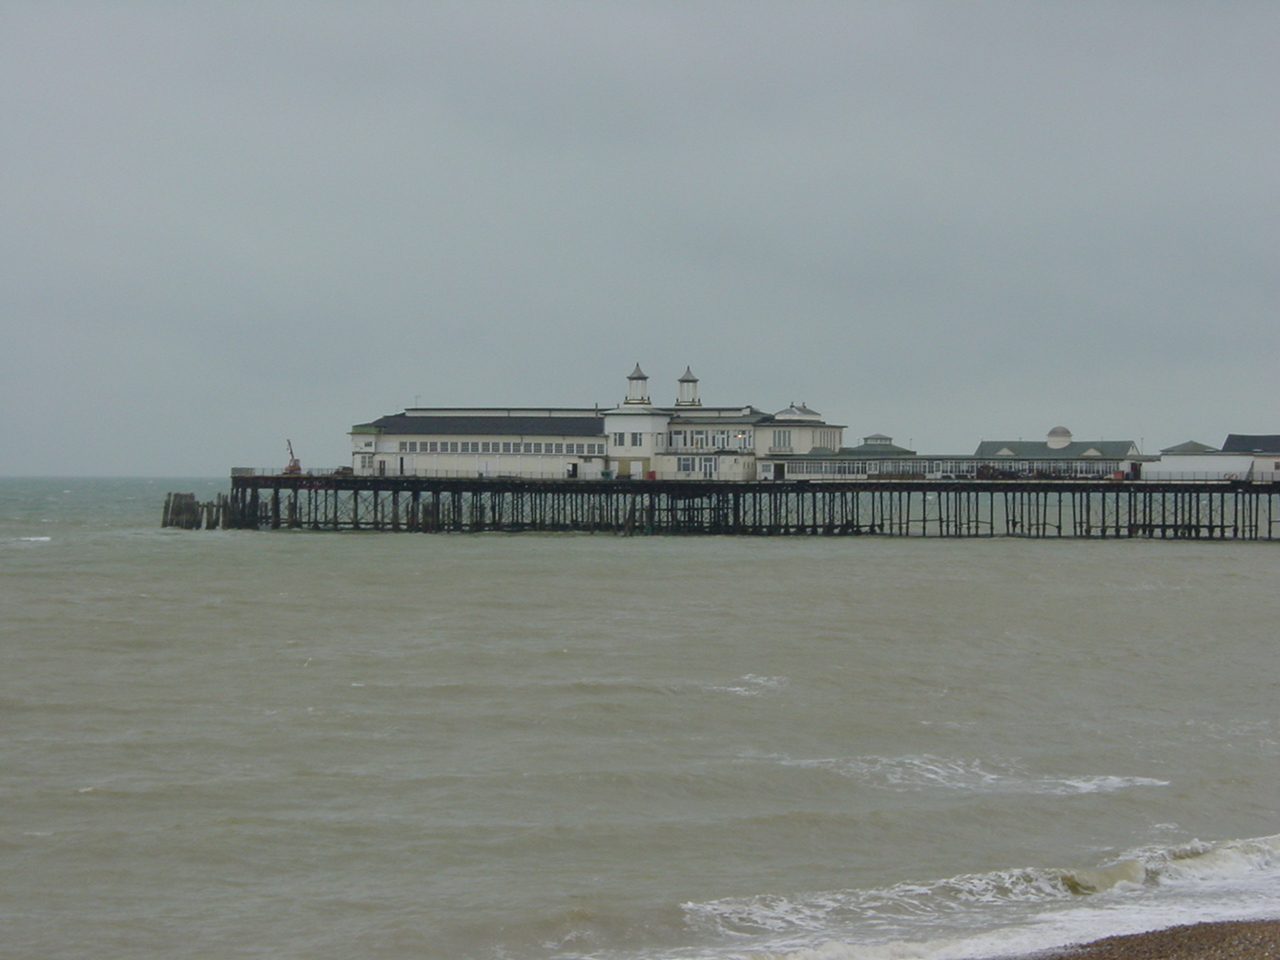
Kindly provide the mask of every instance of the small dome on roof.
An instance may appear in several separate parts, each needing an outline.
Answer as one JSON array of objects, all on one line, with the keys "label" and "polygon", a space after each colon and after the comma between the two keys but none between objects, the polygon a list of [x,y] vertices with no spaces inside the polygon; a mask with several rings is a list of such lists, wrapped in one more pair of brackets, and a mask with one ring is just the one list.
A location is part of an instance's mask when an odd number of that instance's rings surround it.
[{"label": "small dome on roof", "polygon": [[1052,449],[1060,449],[1069,445],[1072,441],[1072,434],[1070,430],[1063,426],[1056,426],[1049,431],[1047,442],[1048,447]]}]

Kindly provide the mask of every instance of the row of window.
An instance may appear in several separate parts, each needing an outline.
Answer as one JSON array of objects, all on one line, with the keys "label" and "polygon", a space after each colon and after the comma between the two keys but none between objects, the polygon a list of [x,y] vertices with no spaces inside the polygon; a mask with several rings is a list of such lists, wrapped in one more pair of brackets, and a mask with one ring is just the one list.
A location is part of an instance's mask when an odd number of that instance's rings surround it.
[{"label": "row of window", "polygon": [[861,476],[883,472],[896,474],[915,473],[926,473],[927,464],[908,460],[901,461],[895,460],[886,461],[889,465],[882,470],[881,461],[856,461],[848,460],[826,461],[801,461],[788,463],[786,469],[789,475]]},{"label": "row of window", "polygon": [[691,457],[677,457],[677,471],[689,473],[700,469],[704,477],[713,477],[718,471],[718,458],[712,457],[700,458],[700,468],[699,464],[699,458]]},{"label": "row of window", "polygon": [[[674,430],[664,434],[654,434],[655,450],[669,449],[673,450],[694,449],[751,449],[753,442],[752,432],[748,430]],[[613,447],[640,447],[644,445],[645,434],[640,432],[614,432],[611,436]]]},{"label": "row of window", "polygon": [[934,461],[906,458],[889,458],[869,461],[841,460],[794,461],[787,464],[788,474],[851,476],[883,474],[934,474],[972,475],[983,468],[1020,472],[1065,473],[1075,475],[1105,475],[1119,468],[1119,461],[1088,462],[1056,460],[1044,461],[981,462],[975,461]]},{"label": "row of window", "polygon": [[591,455],[604,456],[606,444],[600,443],[529,442],[495,441],[399,441],[399,452],[416,453],[441,453],[542,454],[587,456]]}]

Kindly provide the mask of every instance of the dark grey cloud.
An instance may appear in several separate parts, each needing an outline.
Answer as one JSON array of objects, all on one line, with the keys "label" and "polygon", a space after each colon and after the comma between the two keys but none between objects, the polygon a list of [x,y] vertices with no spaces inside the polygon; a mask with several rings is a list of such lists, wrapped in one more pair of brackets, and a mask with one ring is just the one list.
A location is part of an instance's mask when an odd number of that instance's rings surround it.
[{"label": "dark grey cloud", "polygon": [[[1265,4],[561,3],[52,3],[0,3],[0,308],[7,346],[0,358],[1,473],[223,473],[231,464],[274,464],[288,435],[312,464],[343,461],[348,425],[412,404],[615,403],[636,360],[651,373],[656,397],[691,363],[707,401],[775,406],[802,399],[861,434],[883,431],[928,450],[970,451],[981,437],[1037,436],[1061,422],[1081,436],[1144,438],[1148,449],[1194,437],[1215,444],[1228,432],[1276,432],[1268,375],[1280,354],[1276,329],[1280,12]],[[62,441],[30,444],[32,418],[61,425]]]}]

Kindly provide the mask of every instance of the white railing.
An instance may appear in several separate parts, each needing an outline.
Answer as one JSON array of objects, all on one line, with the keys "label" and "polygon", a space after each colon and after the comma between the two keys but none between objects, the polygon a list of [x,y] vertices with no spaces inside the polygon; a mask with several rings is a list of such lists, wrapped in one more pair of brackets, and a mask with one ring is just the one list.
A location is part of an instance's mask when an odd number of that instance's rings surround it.
[{"label": "white railing", "polygon": [[1272,482],[1277,475],[1273,473],[1247,472],[1243,474],[1227,471],[1198,472],[1184,471],[1161,471],[1145,469],[1141,472],[1140,480],[1152,482],[1219,482],[1241,480],[1249,480],[1261,482]]},{"label": "white railing", "polygon": [[406,469],[404,471],[388,469],[384,472],[366,469],[355,470],[354,476],[361,477],[391,478],[406,477],[477,479],[597,479],[601,476],[599,470],[588,473],[580,471],[578,477],[571,477],[566,469],[550,471],[504,471],[500,470],[425,468],[416,470]]},{"label": "white railing", "polygon": [[754,446],[740,447],[713,445],[694,446],[686,443],[681,445],[665,445],[657,448],[655,452],[660,455],[706,455],[719,454],[750,455],[754,450]]},{"label": "white railing", "polygon": [[352,468],[348,466],[338,466],[340,467],[313,468],[291,473],[280,467],[255,468],[251,467],[232,467],[230,473],[231,477],[254,476],[298,476],[296,475],[320,477],[351,474]]}]

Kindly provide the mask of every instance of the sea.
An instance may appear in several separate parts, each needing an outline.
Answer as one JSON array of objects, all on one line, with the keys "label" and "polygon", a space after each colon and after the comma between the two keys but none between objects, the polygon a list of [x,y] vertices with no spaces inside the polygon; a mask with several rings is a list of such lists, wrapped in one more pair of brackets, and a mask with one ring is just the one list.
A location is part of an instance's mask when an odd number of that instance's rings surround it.
[{"label": "sea", "polygon": [[0,948],[6,958],[287,958],[367,960],[951,960],[1018,955],[1104,936],[1206,920],[1280,916],[1280,543],[989,539],[794,538],[208,531],[160,529],[166,492],[225,493],[226,479],[8,479],[0,480]]}]

